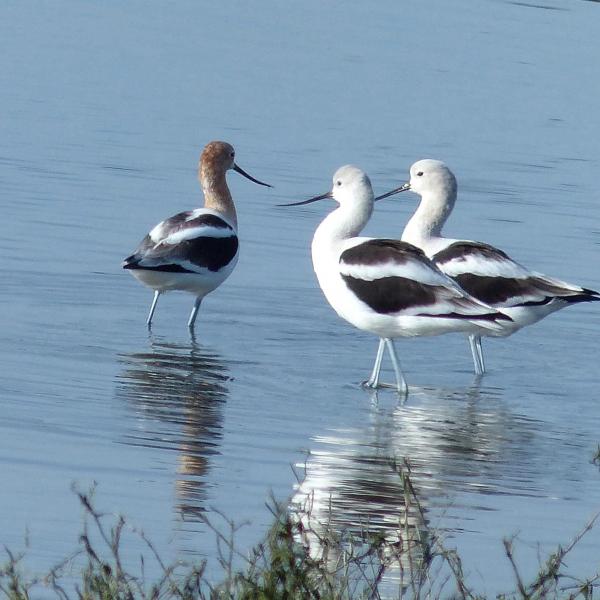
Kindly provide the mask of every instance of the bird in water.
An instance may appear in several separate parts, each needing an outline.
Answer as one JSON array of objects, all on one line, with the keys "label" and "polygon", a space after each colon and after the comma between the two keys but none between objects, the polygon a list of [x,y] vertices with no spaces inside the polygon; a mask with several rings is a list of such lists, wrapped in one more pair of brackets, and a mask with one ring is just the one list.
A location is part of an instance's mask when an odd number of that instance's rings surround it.
[{"label": "bird in water", "polygon": [[157,224],[143,239],[133,254],[125,259],[122,266],[143,284],[154,290],[154,295],[146,323],[150,329],[158,298],[164,291],[179,290],[189,292],[196,297],[188,322],[189,329],[193,329],[200,304],[204,297],[223,283],[232,272],[238,260],[239,250],[236,209],[226,179],[227,170],[233,170],[259,185],[272,187],[252,177],[236,164],[234,148],[227,142],[213,141],[206,145],[201,155],[198,170],[198,176],[204,195],[204,207],[179,213]]},{"label": "bird in water", "polygon": [[332,198],[338,205],[321,223],[316,230],[312,242],[312,260],[319,284],[328,301],[338,315],[359,329],[375,334],[381,339],[371,377],[363,385],[372,388],[380,387],[379,379],[384,350],[388,350],[396,378],[396,387],[399,393],[406,393],[407,387],[394,347],[394,338],[433,335],[454,332],[478,333],[489,330],[498,331],[510,318],[471,297],[432,263],[420,249],[404,241],[363,237],[357,237],[371,217],[374,206],[374,197],[370,180],[362,170],[355,166],[347,165],[337,170],[333,177],[333,190],[304,201],[283,205],[293,206],[311,203],[326,198]]},{"label": "bird in water", "polygon": [[[414,163],[410,168],[410,181],[391,191],[378,197],[378,200],[409,190],[421,196],[420,202],[415,212],[404,228],[402,240],[421,248],[440,270],[453,279],[470,295],[510,316],[513,321],[506,323],[501,335],[509,335],[523,327],[535,323],[551,313],[573,304],[600,300],[599,292],[556,279],[528,269],[512,259],[504,252],[486,243],[444,237],[442,230],[453,209],[457,196],[457,181],[451,170],[442,161],[425,159]],[[485,374],[485,365],[481,340],[482,335],[498,336],[498,332],[481,332],[469,333],[469,340],[476,374]]]}]

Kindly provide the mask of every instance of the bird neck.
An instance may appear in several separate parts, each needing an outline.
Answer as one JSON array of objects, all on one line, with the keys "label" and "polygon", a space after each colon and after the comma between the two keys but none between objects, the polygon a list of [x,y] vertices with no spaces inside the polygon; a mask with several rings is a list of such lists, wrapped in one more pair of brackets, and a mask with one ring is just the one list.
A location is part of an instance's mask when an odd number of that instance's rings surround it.
[{"label": "bird neck", "polygon": [[425,247],[433,241],[442,237],[442,231],[443,227],[451,213],[456,199],[456,191],[450,190],[446,191],[430,192],[425,193],[421,196],[421,200],[417,209],[405,227],[402,236],[402,240],[424,249]]},{"label": "bird neck", "polygon": [[340,275],[340,256],[347,244],[347,240],[354,238],[359,234],[369,220],[374,206],[372,202],[368,205],[363,206],[359,209],[355,206],[350,210],[346,207],[340,206],[326,217],[316,230],[313,238],[311,250],[313,267],[321,288],[327,299],[337,312],[344,318],[343,310],[338,304],[337,299],[340,293],[340,288],[345,286]]},{"label": "bird neck", "polygon": [[313,240],[313,246],[334,248],[349,238],[355,237],[360,233],[367,223],[370,218],[373,211],[373,202],[364,202],[366,203],[355,204],[349,207],[345,206],[340,206],[328,215],[317,228]]},{"label": "bird neck", "polygon": [[225,216],[234,226],[237,230],[237,215],[234,203],[226,181],[225,173],[215,173],[201,168],[199,176],[200,183],[203,191],[205,200],[204,204],[205,208],[211,209],[219,212]]}]

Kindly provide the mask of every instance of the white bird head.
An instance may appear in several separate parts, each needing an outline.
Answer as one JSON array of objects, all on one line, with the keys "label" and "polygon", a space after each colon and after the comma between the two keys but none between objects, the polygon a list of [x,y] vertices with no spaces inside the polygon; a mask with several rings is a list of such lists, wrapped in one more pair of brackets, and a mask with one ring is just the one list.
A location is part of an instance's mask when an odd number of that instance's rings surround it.
[{"label": "white bird head", "polygon": [[369,206],[373,204],[374,198],[371,182],[367,174],[359,168],[353,165],[346,165],[341,167],[334,173],[333,180],[333,185],[331,191],[325,193],[299,202],[278,205],[281,206],[294,206],[303,205],[325,199],[333,199],[342,207],[355,207],[363,205]]},{"label": "white bird head", "polygon": [[444,196],[452,196],[456,195],[457,189],[457,182],[455,176],[450,170],[442,161],[430,159],[424,159],[414,163],[410,168],[410,190],[422,196],[431,193]]},{"label": "white bird head", "polygon": [[339,168],[334,174],[331,195],[336,202],[342,206],[359,202],[363,202],[372,203],[374,199],[371,182],[367,174],[358,167],[351,165],[346,165]]}]

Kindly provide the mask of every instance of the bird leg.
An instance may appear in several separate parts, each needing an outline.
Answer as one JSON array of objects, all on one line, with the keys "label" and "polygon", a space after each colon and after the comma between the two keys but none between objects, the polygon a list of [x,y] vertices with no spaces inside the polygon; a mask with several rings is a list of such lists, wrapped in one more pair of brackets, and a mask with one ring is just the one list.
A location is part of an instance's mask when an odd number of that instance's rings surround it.
[{"label": "bird leg", "polygon": [[393,340],[389,338],[385,338],[385,344],[389,352],[396,378],[397,389],[398,393],[405,394],[408,392],[408,387],[401,370],[396,354]]},{"label": "bird leg", "polygon": [[385,345],[384,339],[380,338],[379,344],[374,365],[373,370],[370,377],[367,381],[364,381],[362,385],[369,388],[376,389],[379,383],[379,378]]},{"label": "bird leg", "polygon": [[155,312],[156,305],[161,292],[155,289],[153,299],[147,319],[146,323],[148,328],[150,329],[154,312]]},{"label": "bird leg", "polygon": [[203,298],[201,297],[197,297],[195,301],[194,306],[190,315],[188,322],[188,328],[193,329],[199,308],[201,304]]},{"label": "bird leg", "polygon": [[468,336],[468,337],[472,355],[473,359],[474,367],[476,375],[483,375],[485,372],[485,367],[482,348],[481,343],[481,336],[473,334]]}]

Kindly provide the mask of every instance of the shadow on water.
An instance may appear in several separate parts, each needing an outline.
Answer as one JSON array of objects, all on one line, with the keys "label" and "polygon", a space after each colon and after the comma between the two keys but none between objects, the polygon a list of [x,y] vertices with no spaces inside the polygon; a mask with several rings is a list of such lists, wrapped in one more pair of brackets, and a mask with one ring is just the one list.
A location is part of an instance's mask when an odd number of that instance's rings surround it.
[{"label": "shadow on water", "polygon": [[[543,456],[546,442],[542,422],[515,414],[509,408],[502,389],[481,386],[479,381],[470,386],[456,389],[411,387],[408,401],[404,402],[389,393],[372,394],[369,413],[357,424],[336,428],[313,439],[304,467],[305,475],[294,496],[292,506],[309,507],[311,528],[317,532],[332,531],[338,535],[350,534],[360,537],[365,530],[383,535],[389,541],[406,542],[403,536],[412,535],[423,539],[430,519],[437,525],[442,517],[453,517],[446,513],[464,509],[486,509],[475,499],[484,495],[538,495],[536,484],[539,468],[535,457]],[[398,468],[406,459],[411,469],[411,480],[422,510],[409,503]],[[449,533],[457,530],[445,519],[444,528]]]},{"label": "shadow on water", "polygon": [[228,396],[228,372],[219,356],[193,339],[187,344],[173,343],[151,336],[149,351],[123,354],[118,357],[124,371],[117,377],[117,396],[125,401],[135,417],[131,430],[126,434],[124,442],[131,445],[168,450],[177,452],[176,510],[182,520],[195,522],[204,510],[206,476],[210,465],[210,457],[218,453],[222,435],[223,408]]}]

